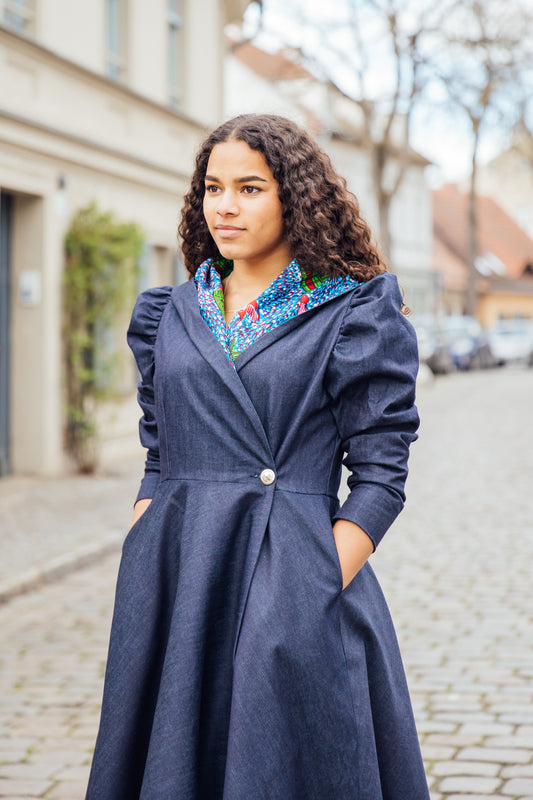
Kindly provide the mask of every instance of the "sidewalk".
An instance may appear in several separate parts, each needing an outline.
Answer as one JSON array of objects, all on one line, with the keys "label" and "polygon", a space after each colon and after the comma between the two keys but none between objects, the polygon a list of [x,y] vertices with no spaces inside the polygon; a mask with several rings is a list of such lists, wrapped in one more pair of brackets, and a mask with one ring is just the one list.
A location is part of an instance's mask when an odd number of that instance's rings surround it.
[{"label": "sidewalk", "polygon": [[74,475],[48,479],[38,478],[6,477],[0,480],[0,546],[2,554],[0,561],[0,604],[14,596],[56,579],[74,569],[91,563],[102,556],[119,549],[130,524],[133,504],[143,468],[143,452],[139,447],[139,458],[115,464],[93,476]]}]

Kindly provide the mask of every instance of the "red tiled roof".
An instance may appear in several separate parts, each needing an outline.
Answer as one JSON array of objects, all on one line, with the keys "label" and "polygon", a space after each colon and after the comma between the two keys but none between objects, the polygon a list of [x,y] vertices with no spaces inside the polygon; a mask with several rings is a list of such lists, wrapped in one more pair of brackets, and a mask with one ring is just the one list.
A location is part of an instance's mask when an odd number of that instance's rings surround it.
[{"label": "red tiled roof", "polygon": [[[527,265],[533,263],[533,241],[495,201],[485,196],[479,196],[477,200],[478,230],[478,255],[493,254],[505,265],[507,277],[513,279],[521,277]],[[450,256],[466,265],[468,258],[468,195],[460,192],[453,186],[447,185],[433,193],[434,225],[435,240],[448,251]],[[446,258],[446,270],[451,269],[451,257]],[[442,270],[435,264],[436,269]]]},{"label": "red tiled roof", "polygon": [[241,43],[230,41],[229,45],[231,54],[257,74],[269,81],[303,79],[315,80],[314,76],[301,66],[290,59],[281,51],[274,53],[269,53],[246,41]]},{"label": "red tiled roof", "polygon": [[443,284],[445,288],[452,291],[461,292],[466,291],[467,283],[467,273],[464,262],[454,254],[440,238],[436,236],[434,237],[433,266],[434,271],[440,273],[443,277]]}]

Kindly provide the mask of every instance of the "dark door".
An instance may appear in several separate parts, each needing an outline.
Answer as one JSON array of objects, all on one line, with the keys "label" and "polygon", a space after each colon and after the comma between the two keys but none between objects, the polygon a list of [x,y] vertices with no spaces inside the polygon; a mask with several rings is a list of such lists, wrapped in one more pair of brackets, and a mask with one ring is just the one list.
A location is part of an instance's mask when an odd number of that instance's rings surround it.
[{"label": "dark door", "polygon": [[7,474],[10,469],[9,446],[9,397],[10,389],[9,384],[10,366],[9,362],[10,344],[10,254],[11,226],[13,197],[0,191],[0,476]]}]

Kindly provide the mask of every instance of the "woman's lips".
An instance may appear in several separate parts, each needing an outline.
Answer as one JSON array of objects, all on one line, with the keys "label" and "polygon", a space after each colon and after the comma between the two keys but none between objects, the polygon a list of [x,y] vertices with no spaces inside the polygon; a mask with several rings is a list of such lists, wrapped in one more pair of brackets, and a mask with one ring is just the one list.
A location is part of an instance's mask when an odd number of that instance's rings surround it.
[{"label": "woman's lips", "polygon": [[236,227],[230,226],[216,226],[216,230],[219,236],[227,238],[233,237],[241,233],[244,229]]}]

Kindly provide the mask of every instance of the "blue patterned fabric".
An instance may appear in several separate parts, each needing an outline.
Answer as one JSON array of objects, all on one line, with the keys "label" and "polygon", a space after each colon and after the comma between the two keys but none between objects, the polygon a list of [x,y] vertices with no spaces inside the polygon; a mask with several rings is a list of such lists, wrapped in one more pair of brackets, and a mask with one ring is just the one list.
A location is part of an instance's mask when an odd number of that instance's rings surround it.
[{"label": "blue patterned fabric", "polygon": [[332,277],[318,276],[301,269],[297,261],[293,259],[258,298],[236,313],[227,326],[224,317],[224,293],[222,281],[232,271],[231,262],[210,258],[201,264],[196,273],[195,277],[201,314],[230,359],[234,360],[249,346],[261,336],[291,318],[357,287],[361,283],[350,277]]}]

